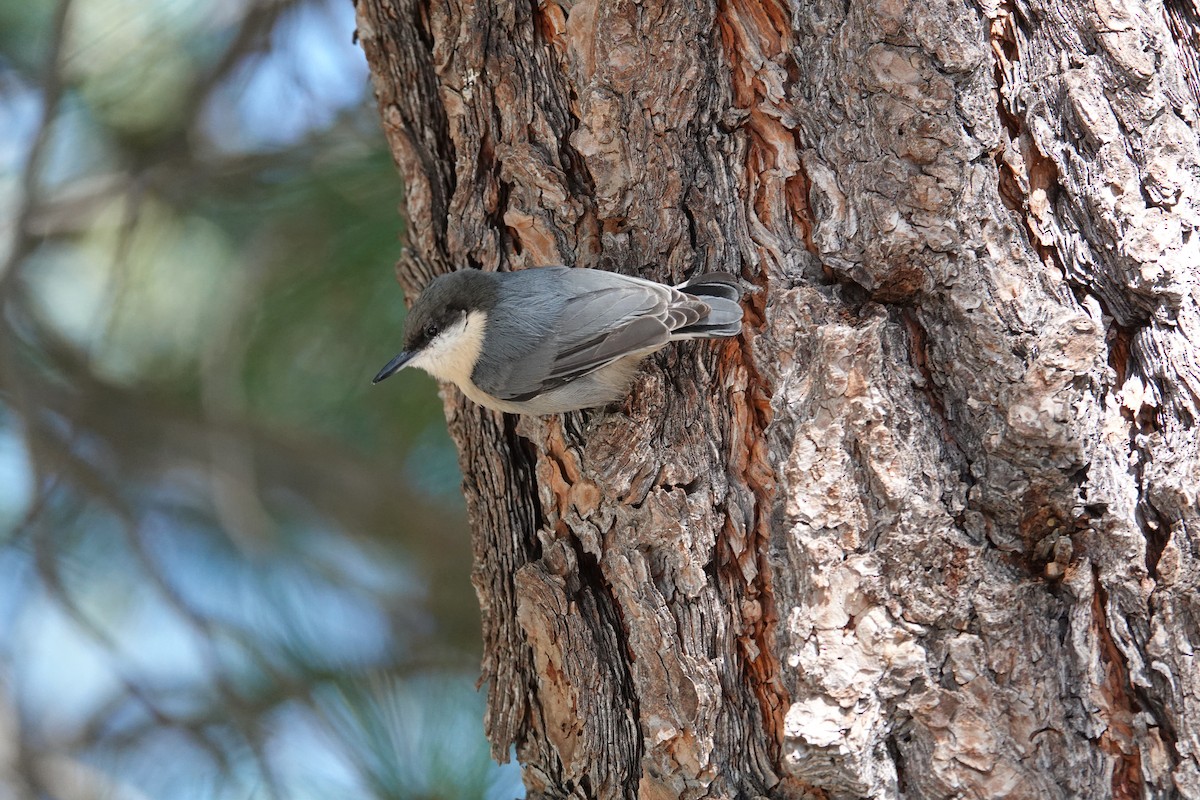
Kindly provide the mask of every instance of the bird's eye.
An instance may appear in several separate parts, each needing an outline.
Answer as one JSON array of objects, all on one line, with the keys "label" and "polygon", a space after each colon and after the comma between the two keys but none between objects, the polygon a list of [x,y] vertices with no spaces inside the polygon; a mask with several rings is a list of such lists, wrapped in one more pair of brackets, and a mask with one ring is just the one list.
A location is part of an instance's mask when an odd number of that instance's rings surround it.
[{"label": "bird's eye", "polygon": [[423,332],[424,336],[427,340],[431,340],[437,336],[440,330],[437,324],[431,322],[424,325]]}]

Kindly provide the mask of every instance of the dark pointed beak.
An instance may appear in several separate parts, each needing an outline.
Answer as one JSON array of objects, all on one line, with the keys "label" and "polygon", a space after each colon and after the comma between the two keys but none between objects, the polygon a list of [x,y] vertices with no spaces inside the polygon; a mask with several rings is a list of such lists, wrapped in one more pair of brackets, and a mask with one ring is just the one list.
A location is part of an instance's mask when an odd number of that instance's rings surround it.
[{"label": "dark pointed beak", "polygon": [[377,384],[402,369],[417,353],[411,352],[402,352],[386,364],[372,380],[372,384]]}]

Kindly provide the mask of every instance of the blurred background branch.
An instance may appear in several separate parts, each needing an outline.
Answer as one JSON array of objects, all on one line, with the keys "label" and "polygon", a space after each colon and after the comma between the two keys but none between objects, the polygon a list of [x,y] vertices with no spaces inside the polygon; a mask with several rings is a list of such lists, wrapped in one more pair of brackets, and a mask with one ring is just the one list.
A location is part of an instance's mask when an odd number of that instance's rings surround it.
[{"label": "blurred background branch", "polygon": [[370,392],[369,377],[397,346],[404,308],[390,268],[400,252],[399,182],[382,141],[362,55],[352,43],[353,7],[334,0],[63,0],[0,4],[0,644],[0,798],[511,797],[521,793],[515,769],[492,764],[481,731],[482,704],[476,693],[478,625],[455,461],[433,387],[418,374]]}]

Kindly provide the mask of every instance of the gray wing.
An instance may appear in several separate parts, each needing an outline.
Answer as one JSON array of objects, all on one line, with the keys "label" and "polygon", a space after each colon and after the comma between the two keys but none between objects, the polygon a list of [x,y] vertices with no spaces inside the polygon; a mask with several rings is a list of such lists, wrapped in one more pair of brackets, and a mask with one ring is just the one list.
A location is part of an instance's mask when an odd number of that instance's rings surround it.
[{"label": "gray wing", "polygon": [[710,310],[706,303],[668,286],[608,272],[578,269],[565,271],[564,279],[567,298],[559,314],[531,353],[512,368],[501,386],[492,387],[491,392],[502,399],[518,401],[530,398],[608,365],[626,356],[658,349],[670,340],[672,332],[696,323]]}]

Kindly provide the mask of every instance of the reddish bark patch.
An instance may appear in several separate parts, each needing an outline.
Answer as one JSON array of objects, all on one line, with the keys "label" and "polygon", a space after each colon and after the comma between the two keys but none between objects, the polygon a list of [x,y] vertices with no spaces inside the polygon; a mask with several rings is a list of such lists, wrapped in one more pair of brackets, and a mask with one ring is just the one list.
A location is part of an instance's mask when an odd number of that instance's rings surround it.
[{"label": "reddish bark patch", "polygon": [[1132,689],[1124,657],[1109,631],[1106,608],[1107,594],[1097,572],[1094,576],[1095,588],[1092,603],[1092,617],[1105,676],[1099,687],[1104,701],[1097,712],[1108,726],[1098,739],[1098,747],[1114,760],[1112,776],[1112,797],[1116,800],[1136,800],[1145,796],[1145,787],[1142,777],[1141,757],[1132,720],[1141,708],[1131,695]]},{"label": "reddish bark patch", "polygon": [[1007,103],[1006,75],[1020,58],[1012,2],[1002,2],[991,23],[990,36],[995,63],[995,77],[997,88],[997,114],[1010,139],[1009,146],[994,154],[998,170],[999,193],[1006,206],[1022,218],[1030,243],[1044,264],[1055,266],[1065,274],[1047,226],[1043,221],[1052,212],[1060,185],[1058,169],[1052,160],[1039,149],[1028,132],[1024,118]]},{"label": "reddish bark patch", "polygon": [[[779,230],[782,223],[789,223],[810,253],[818,252],[811,237],[814,221],[808,198],[810,180],[803,167],[797,131],[785,124],[788,113],[788,98],[779,95],[779,87],[793,84],[791,76],[800,69],[790,54],[791,23],[785,5],[778,2],[749,2],[745,0],[720,0],[716,20],[722,45],[729,63],[735,107],[748,113],[743,126],[749,141],[745,162],[749,204],[754,216],[766,229]],[[787,77],[776,82],[775,89],[769,88],[765,75],[780,62],[786,63]],[[779,219],[785,213],[788,220]]]},{"label": "reddish bark patch", "polygon": [[[733,403],[729,423],[728,469],[755,495],[753,519],[728,518],[717,544],[717,561],[724,595],[734,601],[741,628],[738,641],[746,683],[755,693],[777,762],[780,757],[784,735],[784,718],[791,701],[780,677],[780,666],[775,657],[774,631],[778,620],[768,556],[771,539],[771,514],[775,504],[775,471],[767,449],[766,430],[771,421],[770,388],[750,356],[751,347],[726,348],[721,368],[732,376],[728,382],[743,394],[740,402]],[[742,128],[747,137],[743,199],[749,216],[764,230],[785,230],[790,227],[811,253],[817,251],[810,238],[814,219],[808,202],[809,178],[803,169],[796,131],[786,124],[787,98],[779,95],[778,63],[787,62],[790,70],[799,70],[790,55],[792,23],[786,4],[776,1],[719,0],[715,22],[729,67],[735,107],[746,113]],[[745,304],[747,331],[765,324],[766,285],[761,292],[749,295]]]}]

